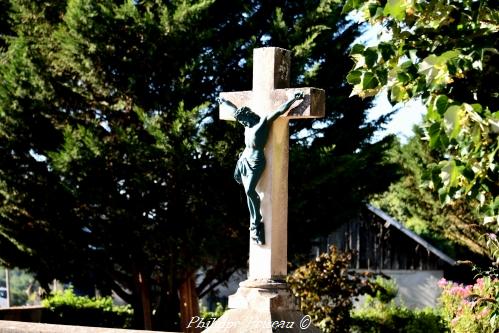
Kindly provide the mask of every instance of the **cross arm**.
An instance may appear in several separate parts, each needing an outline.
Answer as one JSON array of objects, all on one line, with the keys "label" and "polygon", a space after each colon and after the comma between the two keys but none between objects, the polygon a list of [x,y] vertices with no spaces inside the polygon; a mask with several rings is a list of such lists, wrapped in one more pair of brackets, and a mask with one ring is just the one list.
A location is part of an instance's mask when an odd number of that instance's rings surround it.
[{"label": "cross arm", "polygon": [[287,112],[294,102],[304,99],[304,95],[303,92],[299,91],[295,92],[294,96],[280,106],[274,111],[267,115],[267,120],[272,122],[280,116]]},{"label": "cross arm", "polygon": [[297,88],[277,89],[272,91],[273,110],[277,110],[280,106],[288,100],[298,92],[302,92],[304,96],[303,100],[295,102],[291,105],[290,110],[281,117],[284,117],[293,119],[304,118],[319,118],[324,117],[325,111],[325,91],[317,88],[303,87],[305,88]]},{"label": "cross arm", "polygon": [[[239,91],[237,92],[224,92],[220,93],[220,98],[231,102],[234,107],[239,108],[243,106],[249,106],[251,103],[252,91]],[[226,103],[221,103],[219,111],[219,118],[225,120],[235,120],[234,115],[233,107],[230,106]]]},{"label": "cross arm", "polygon": [[[325,111],[325,94],[324,90],[316,88],[305,87],[303,88],[291,88],[271,90],[268,96],[259,96],[259,98],[270,98],[272,102],[271,110],[266,110],[266,112],[273,112],[298,92],[303,92],[305,98],[298,102],[294,102],[288,112],[281,116],[292,119],[303,118],[317,118],[324,117]],[[224,92],[220,93],[220,97],[231,102],[237,108],[244,106],[251,106],[253,103],[252,99],[255,93],[252,91],[240,91],[236,92]],[[235,120],[233,110],[233,108],[224,103],[220,105],[219,114],[219,118],[225,120]],[[258,110],[252,110],[259,114]]]}]

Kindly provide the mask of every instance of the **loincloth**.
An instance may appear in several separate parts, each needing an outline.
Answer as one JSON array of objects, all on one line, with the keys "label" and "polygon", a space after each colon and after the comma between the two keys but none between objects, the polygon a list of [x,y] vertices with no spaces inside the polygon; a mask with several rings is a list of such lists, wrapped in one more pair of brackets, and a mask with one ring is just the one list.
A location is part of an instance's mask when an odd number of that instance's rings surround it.
[{"label": "loincloth", "polygon": [[260,173],[265,167],[265,158],[264,154],[255,154],[250,156],[246,156],[243,152],[240,156],[237,162],[234,173],[234,179],[240,184],[242,184],[242,178],[250,177],[255,174]]}]

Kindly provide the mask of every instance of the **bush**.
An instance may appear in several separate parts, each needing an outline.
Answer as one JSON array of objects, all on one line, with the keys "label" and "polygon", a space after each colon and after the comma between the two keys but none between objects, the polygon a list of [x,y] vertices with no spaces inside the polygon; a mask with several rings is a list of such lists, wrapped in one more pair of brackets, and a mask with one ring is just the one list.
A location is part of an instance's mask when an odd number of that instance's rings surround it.
[{"label": "bush", "polygon": [[218,302],[217,301],[216,306],[214,311],[209,311],[206,307],[200,306],[200,317],[207,322],[211,320],[220,318],[224,313],[227,309],[222,303]]},{"label": "bush", "polygon": [[493,333],[499,331],[499,281],[496,277],[486,276],[476,280],[475,284],[466,286],[441,279],[438,285],[443,288],[441,300],[444,317],[448,322],[452,333]]},{"label": "bush", "polygon": [[366,303],[372,303],[379,302],[383,304],[387,304],[391,301],[397,296],[398,292],[398,287],[395,281],[389,278],[384,278],[381,276],[377,276],[374,282],[378,287],[376,288],[376,292],[374,296],[368,295],[366,297]]},{"label": "bush", "polygon": [[352,320],[351,333],[438,333],[449,332],[445,321],[439,312],[430,308],[422,310],[412,310],[404,307],[396,306],[393,302],[386,304],[374,301],[369,303],[367,307],[352,312]]},{"label": "bush", "polygon": [[[370,273],[359,273],[348,269],[351,259],[351,253],[339,253],[333,246],[329,253],[323,254],[314,260],[296,270],[288,279],[289,286],[294,295],[300,302],[301,310],[306,314],[310,315],[315,325],[324,332],[345,333],[440,333],[449,332],[446,322],[440,312],[431,309],[417,310],[411,310],[404,307],[396,306],[392,300],[397,295],[398,289],[396,284],[393,280],[385,279],[378,275]],[[367,294],[365,306],[361,309],[353,310],[353,299],[363,294]]]},{"label": "bush", "polygon": [[382,288],[375,284],[370,273],[359,273],[347,269],[351,260],[351,253],[339,253],[333,246],[329,253],[325,253],[303,266],[298,268],[288,279],[288,283],[293,294],[300,302],[301,310],[306,314],[310,315],[314,324],[324,332],[333,332],[337,333],[348,332],[351,320],[350,311],[353,306],[353,298],[363,294],[375,295]]},{"label": "bush", "polygon": [[129,305],[125,306],[115,306],[111,297],[90,298],[85,296],[76,296],[72,289],[68,289],[63,292],[59,291],[53,294],[48,298],[42,301],[42,305],[47,309],[44,313],[44,322],[56,324],[89,326],[121,328],[130,328],[132,323],[133,311]]},{"label": "bush", "polygon": [[352,323],[350,333],[438,333],[449,332],[447,325],[440,311],[429,308],[422,310],[412,310],[402,306],[396,306],[393,300],[396,296],[398,292],[397,284],[391,279],[385,279],[378,276],[375,282],[383,292],[378,292],[373,296],[367,296],[364,305],[360,308],[352,311]]}]

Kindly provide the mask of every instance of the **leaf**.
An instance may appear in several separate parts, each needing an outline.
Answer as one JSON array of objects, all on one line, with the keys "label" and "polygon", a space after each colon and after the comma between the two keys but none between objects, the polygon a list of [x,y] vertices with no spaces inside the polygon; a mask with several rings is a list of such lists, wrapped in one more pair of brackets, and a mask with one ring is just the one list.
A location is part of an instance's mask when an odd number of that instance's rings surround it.
[{"label": "leaf", "polygon": [[426,83],[424,78],[423,77],[419,77],[416,82],[416,85],[414,85],[413,90],[413,94],[415,95],[419,93],[427,91],[426,90]]},{"label": "leaf", "polygon": [[388,0],[383,13],[388,16],[389,15],[396,19],[396,20],[401,21],[405,18],[407,5],[405,0]]},{"label": "leaf", "polygon": [[497,133],[495,134],[499,133],[499,120],[489,119],[488,118],[489,125],[490,123],[490,127],[492,131],[492,132]]},{"label": "leaf", "polygon": [[440,124],[438,123],[434,123],[429,127],[428,131],[428,135],[430,139],[429,142],[429,147],[433,149],[438,148],[438,143],[440,143],[439,137],[441,132],[440,129]]},{"label": "leaf", "polygon": [[406,83],[410,80],[410,76],[407,73],[403,72],[399,72],[397,75],[397,80],[402,83],[404,84]]},{"label": "leaf", "polygon": [[448,105],[448,97],[444,95],[440,95],[436,97],[434,103],[434,107],[439,114],[442,116],[447,109]]},{"label": "leaf", "polygon": [[365,50],[365,46],[361,44],[355,44],[350,51],[350,55],[357,54],[363,54],[364,50]]},{"label": "leaf", "polygon": [[461,53],[457,50],[452,50],[443,53],[439,56],[432,54],[423,59],[419,66],[419,73],[425,75],[427,83],[432,83],[433,80],[436,84],[447,83],[449,75],[449,70],[447,66],[447,62],[452,59],[458,57]]},{"label": "leaf", "polygon": [[429,121],[433,123],[438,122],[441,120],[441,116],[438,112],[435,106],[435,105],[434,101],[432,104],[427,107],[427,112],[425,117],[426,121]]},{"label": "leaf", "polygon": [[382,58],[385,61],[387,61],[391,59],[391,57],[395,55],[395,51],[393,45],[389,43],[383,42],[381,42],[378,46],[378,50],[380,51]]},{"label": "leaf", "polygon": [[459,178],[461,175],[463,168],[462,166],[457,166],[456,162],[455,160],[451,160],[446,163],[444,162],[442,167],[441,168],[440,178],[441,178],[444,185],[444,186],[449,187],[455,187],[459,185],[458,182]]},{"label": "leaf", "polygon": [[369,72],[365,72],[362,79],[362,88],[365,90],[369,89],[373,89],[377,87],[379,83],[377,79],[373,73]]},{"label": "leaf", "polygon": [[406,61],[404,61],[400,66],[401,69],[407,71],[413,66],[413,65],[412,61],[408,60]]},{"label": "leaf", "polygon": [[460,106],[452,105],[446,111],[444,115],[444,128],[447,134],[451,139],[456,138],[460,131],[461,127],[461,119],[464,114],[464,110]]},{"label": "leaf", "polygon": [[409,97],[407,92],[405,88],[401,85],[395,85],[391,88],[390,93],[390,99],[393,101],[400,102],[408,99]]},{"label": "leaf", "polygon": [[450,50],[445,52],[438,57],[440,63],[445,63],[450,60],[459,56],[460,55],[460,51],[458,50]]},{"label": "leaf", "polygon": [[376,63],[378,58],[378,53],[376,48],[375,48],[372,47],[368,48],[364,51],[365,63],[369,68],[373,67]]},{"label": "leaf", "polygon": [[369,14],[371,17],[375,17],[378,13],[379,8],[380,9],[379,5],[375,3],[369,3],[368,8]]},{"label": "leaf", "polygon": [[431,81],[437,74],[436,75],[435,65],[437,62],[437,56],[432,54],[423,59],[423,60],[419,67],[419,72],[425,75],[427,79],[427,82]]},{"label": "leaf", "polygon": [[347,76],[347,82],[353,85],[355,85],[361,83],[362,71],[358,70],[352,70]]},{"label": "leaf", "polygon": [[347,14],[351,11],[355,9],[353,2],[353,0],[348,0],[344,3],[346,4],[343,6],[341,14]]},{"label": "leaf", "polygon": [[388,73],[387,69],[383,68],[376,68],[375,74],[380,82],[381,85],[386,85],[388,81]]}]

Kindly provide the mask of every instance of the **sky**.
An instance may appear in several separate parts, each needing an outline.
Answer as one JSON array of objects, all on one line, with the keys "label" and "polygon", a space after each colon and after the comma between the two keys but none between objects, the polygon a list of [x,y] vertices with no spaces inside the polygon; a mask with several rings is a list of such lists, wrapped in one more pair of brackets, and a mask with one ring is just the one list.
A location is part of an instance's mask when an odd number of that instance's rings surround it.
[{"label": "sky", "polygon": [[388,134],[394,134],[398,136],[403,144],[405,143],[409,137],[413,136],[413,126],[421,123],[425,108],[420,100],[412,100],[403,104],[398,104],[392,107],[387,98],[386,93],[384,93],[375,98],[374,107],[369,110],[368,115],[368,120],[373,120],[384,114],[391,112],[393,110],[397,110],[390,122],[386,124],[385,129],[376,133],[375,135],[375,139],[380,138]]},{"label": "sky", "polygon": [[[379,94],[374,101],[374,107],[369,110],[368,116],[368,120],[377,119],[380,115],[388,113],[394,110],[399,110],[392,116],[392,120],[386,125],[386,129],[375,134],[375,140],[389,134],[396,134],[404,144],[409,137],[413,136],[413,126],[421,123],[425,108],[420,100],[410,100],[409,102],[398,104],[392,107],[385,92]],[[365,32],[355,40],[353,44],[360,43],[366,46],[372,46],[376,45],[381,41],[385,41],[390,40],[391,36],[389,30],[383,28],[381,25],[377,24],[365,30]],[[351,19],[357,21],[361,19],[355,15],[351,15]],[[357,15],[361,15],[359,12]]]}]

